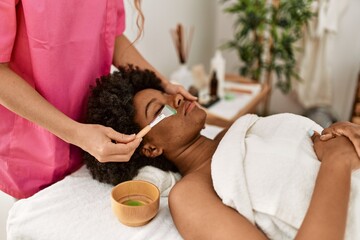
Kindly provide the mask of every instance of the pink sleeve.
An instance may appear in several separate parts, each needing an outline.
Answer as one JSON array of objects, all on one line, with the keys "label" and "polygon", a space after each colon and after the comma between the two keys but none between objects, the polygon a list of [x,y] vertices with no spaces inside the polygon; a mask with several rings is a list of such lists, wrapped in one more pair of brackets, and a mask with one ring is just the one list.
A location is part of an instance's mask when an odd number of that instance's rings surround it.
[{"label": "pink sleeve", "polygon": [[12,49],[14,44],[16,33],[16,5],[19,0],[0,0],[0,62],[9,62],[11,57]]},{"label": "pink sleeve", "polygon": [[118,20],[117,25],[116,34],[117,36],[122,35],[125,29],[125,10],[123,0],[119,0],[119,5],[117,13]]}]

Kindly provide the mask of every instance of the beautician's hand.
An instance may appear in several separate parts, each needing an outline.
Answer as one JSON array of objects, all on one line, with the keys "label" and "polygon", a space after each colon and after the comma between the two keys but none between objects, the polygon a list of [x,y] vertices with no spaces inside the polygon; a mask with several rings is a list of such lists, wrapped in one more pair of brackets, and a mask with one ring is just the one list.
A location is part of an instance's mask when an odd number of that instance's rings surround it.
[{"label": "beautician's hand", "polygon": [[360,125],[354,123],[346,122],[338,122],[333,124],[329,127],[324,129],[320,138],[321,140],[326,141],[337,136],[345,136],[350,139],[350,140],[354,146],[359,157],[360,157]]},{"label": "beautician's hand", "polygon": [[351,167],[352,170],[356,170],[360,168],[360,161],[355,150],[353,145],[347,137],[341,136],[334,138],[330,139],[327,141],[321,141],[319,133],[315,132],[311,138],[314,144],[314,149],[316,154],[318,158],[321,162],[332,161],[350,161]]},{"label": "beautician's hand", "polygon": [[81,124],[77,130],[76,135],[77,142],[73,143],[89,153],[93,156],[100,162],[127,162],[130,158],[136,149],[139,145],[142,139],[138,138],[134,135],[127,135],[117,132],[109,127],[105,127],[101,125],[89,124]]},{"label": "beautician's hand", "polygon": [[171,94],[176,94],[178,93],[185,97],[187,99],[191,101],[196,101],[197,99],[196,97],[192,95],[187,91],[186,91],[184,87],[180,85],[173,84],[169,82],[167,84],[163,86],[166,93]]}]

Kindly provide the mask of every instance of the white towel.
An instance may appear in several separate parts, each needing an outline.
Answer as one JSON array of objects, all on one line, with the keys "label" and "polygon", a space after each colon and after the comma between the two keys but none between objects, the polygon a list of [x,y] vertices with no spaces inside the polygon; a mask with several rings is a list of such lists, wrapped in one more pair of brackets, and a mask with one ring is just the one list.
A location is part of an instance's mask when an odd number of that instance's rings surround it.
[{"label": "white towel", "polygon": [[176,183],[178,181],[181,179],[181,175],[179,173],[175,173],[170,171],[164,171],[154,167],[150,166],[145,166],[139,170],[139,174],[135,177],[134,176],[134,180],[144,180],[152,183],[158,187],[160,191],[162,197],[168,197],[169,193],[172,188]]},{"label": "white towel", "polygon": [[[215,190],[225,204],[235,209],[253,223],[260,227],[270,239],[294,239],[308,209],[320,163],[317,159],[310,139],[307,132],[311,129],[321,132],[322,128],[311,120],[303,117],[291,114],[279,114],[264,118],[253,115],[247,115],[236,121],[223,138],[213,157],[212,164],[212,176]],[[360,205],[354,201],[360,188],[360,171],[357,178],[353,173],[352,189],[346,239],[360,239],[359,210]]]},{"label": "white towel", "polygon": [[[105,239],[108,240],[129,240],[168,239],[181,240],[182,238],[178,232],[172,220],[168,206],[168,197],[160,197],[160,206],[159,211],[155,218],[149,223],[140,227],[128,227],[119,222],[111,209],[110,199],[111,185],[100,183],[92,178],[87,169],[84,167],[78,171],[27,199],[23,199],[16,202],[10,211],[7,223],[7,240],[27,239],[46,240],[82,240],[80,239],[93,240]],[[166,190],[168,186],[164,188],[159,186],[160,189]],[[158,180],[162,177],[156,173]],[[141,176],[143,171],[138,178],[147,178]],[[170,177],[164,173],[163,177]],[[172,182],[165,179],[164,182]]]}]

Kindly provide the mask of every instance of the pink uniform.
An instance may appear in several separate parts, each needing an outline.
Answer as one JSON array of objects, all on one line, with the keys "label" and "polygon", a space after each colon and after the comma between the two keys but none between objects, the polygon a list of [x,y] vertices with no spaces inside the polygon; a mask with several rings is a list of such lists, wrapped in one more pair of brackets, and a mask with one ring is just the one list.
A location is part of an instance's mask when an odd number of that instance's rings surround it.
[{"label": "pink uniform", "polygon": [[[96,78],[109,73],[114,49],[115,37],[123,33],[125,26],[125,21],[123,0],[0,0],[0,62],[9,62],[10,68],[23,78],[54,106],[71,118],[82,122],[84,106],[89,90],[89,86],[94,84]],[[61,179],[81,166],[81,151],[77,148],[66,143],[42,128],[18,116],[0,105],[0,189],[16,198],[23,198],[28,197],[49,185]]]}]

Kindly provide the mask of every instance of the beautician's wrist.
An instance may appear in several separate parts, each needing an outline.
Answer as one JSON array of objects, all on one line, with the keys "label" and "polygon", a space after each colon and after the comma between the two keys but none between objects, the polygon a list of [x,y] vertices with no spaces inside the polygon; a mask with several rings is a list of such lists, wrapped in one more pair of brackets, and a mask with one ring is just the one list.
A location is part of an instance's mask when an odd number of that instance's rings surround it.
[{"label": "beautician's wrist", "polygon": [[76,145],[79,146],[79,142],[81,142],[81,133],[80,135],[81,129],[83,124],[70,119],[68,123],[64,125],[64,126],[59,137],[64,141],[70,144]]}]

